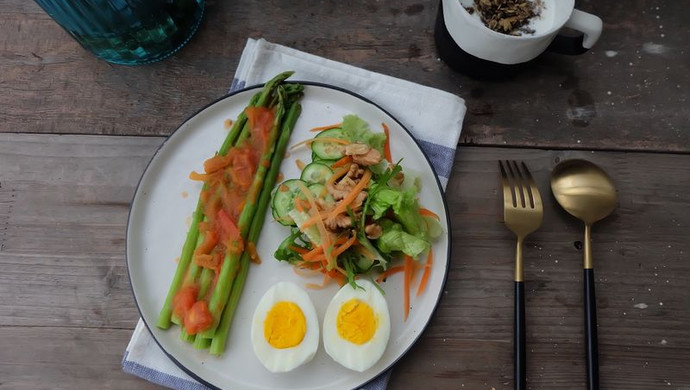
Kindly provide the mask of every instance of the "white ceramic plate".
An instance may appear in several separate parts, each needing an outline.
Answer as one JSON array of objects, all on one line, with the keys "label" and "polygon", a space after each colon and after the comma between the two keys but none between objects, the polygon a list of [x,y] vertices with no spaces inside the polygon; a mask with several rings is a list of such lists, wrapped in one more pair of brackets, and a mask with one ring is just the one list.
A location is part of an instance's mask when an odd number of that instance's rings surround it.
[{"label": "white ceramic plate", "polygon": [[[225,355],[219,358],[198,350],[179,339],[180,329],[174,326],[166,331],[155,327],[157,316],[164,302],[197,200],[202,185],[187,178],[191,170],[202,171],[203,161],[214,154],[227,134],[223,121],[236,118],[259,87],[248,88],[221,99],[203,109],[179,127],[164,143],[151,160],[139,183],[130,212],[127,235],[127,263],[134,295],[142,317],[157,342],[170,358],[189,374],[208,385],[222,389],[322,389],[326,390],[358,388],[388,369],[406,352],[421,335],[440,299],[448,268],[450,248],[448,215],[440,185],[427,159],[413,138],[399,122],[376,105],[352,93],[322,84],[304,83],[306,87],[302,102],[303,109],[289,144],[313,137],[308,129],[339,122],[345,114],[355,113],[368,122],[374,131],[381,131],[380,124],[384,122],[390,127],[393,160],[403,159],[404,172],[416,172],[423,181],[420,203],[440,216],[444,234],[434,242],[435,260],[427,289],[419,298],[412,294],[410,315],[407,321],[403,321],[402,274],[393,275],[383,284],[391,316],[391,337],[385,353],[379,362],[364,373],[351,371],[334,362],[325,352],[321,342],[314,360],[289,373],[272,374],[263,367],[255,356],[250,341],[250,323],[256,303],[268,288],[279,281],[292,281],[302,285],[309,282],[320,284],[322,278],[306,279],[295,274],[289,264],[274,260],[273,253],[282,239],[287,236],[289,229],[273,221],[269,212],[258,243],[258,252],[263,264],[252,265],[229,336]],[[292,152],[283,162],[281,170],[285,178],[300,177],[295,159],[310,162],[310,152],[306,147]],[[333,283],[329,288],[307,291],[314,303],[321,325],[327,305],[338,288]]]}]

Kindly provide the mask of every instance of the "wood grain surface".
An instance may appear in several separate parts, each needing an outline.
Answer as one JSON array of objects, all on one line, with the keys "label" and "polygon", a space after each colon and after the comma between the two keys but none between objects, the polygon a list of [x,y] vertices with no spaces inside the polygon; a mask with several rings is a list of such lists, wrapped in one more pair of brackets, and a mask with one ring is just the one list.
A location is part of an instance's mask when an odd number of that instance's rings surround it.
[{"label": "wood grain surface", "polygon": [[[514,237],[503,225],[497,159],[525,160],[535,176],[546,204],[543,228],[528,238],[525,255],[528,361],[528,383],[532,389],[576,389],[584,387],[581,280],[582,226],[558,208],[548,190],[548,173],[559,160],[578,157],[597,162],[611,174],[619,190],[619,203],[613,215],[595,226],[593,250],[597,282],[602,389],[690,389],[690,291],[690,265],[687,260],[690,247],[690,156],[677,154],[570,151],[465,146],[459,148],[447,192],[448,205],[452,218],[453,254],[447,284],[440,305],[419,343],[396,365],[389,389],[512,389],[512,280]],[[0,385],[0,389],[155,388],[120,371],[119,362],[138,315],[129,286],[124,259],[126,219],[130,202],[143,169],[163,138],[150,137],[18,134],[0,134]]]},{"label": "wood grain surface", "polygon": [[226,93],[247,37],[259,38],[455,93],[467,100],[468,110],[461,144],[525,146],[543,148],[595,149],[690,152],[688,89],[690,85],[690,26],[687,22],[687,2],[654,0],[614,1],[577,1],[577,8],[599,15],[604,21],[603,35],[594,49],[580,56],[543,55],[530,70],[511,81],[496,83],[475,81],[451,71],[437,56],[432,34],[439,0],[369,1],[292,1],[208,0],[206,16],[199,32],[184,49],[170,59],[150,66],[130,67],[110,65],[91,56],[54,23],[33,1],[0,0],[0,132],[105,134],[124,135],[166,135],[197,109]]}]

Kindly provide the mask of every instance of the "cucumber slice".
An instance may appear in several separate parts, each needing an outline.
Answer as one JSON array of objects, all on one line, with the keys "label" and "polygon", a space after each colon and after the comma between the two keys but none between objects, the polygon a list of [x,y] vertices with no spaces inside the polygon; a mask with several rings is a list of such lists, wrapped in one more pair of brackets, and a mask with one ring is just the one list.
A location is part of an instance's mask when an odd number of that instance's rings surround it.
[{"label": "cucumber slice", "polygon": [[316,153],[312,152],[311,155],[312,162],[317,162],[321,163],[330,167],[332,164],[338,161],[337,159],[324,159],[319,157]]},{"label": "cucumber slice", "polygon": [[308,188],[311,192],[316,198],[324,199],[325,201],[335,205],[335,200],[332,195],[328,193],[324,184],[315,183],[308,186]]},{"label": "cucumber slice", "polygon": [[294,225],[295,223],[291,216],[289,214],[290,211],[294,209],[294,198],[300,193],[299,182],[306,186],[306,183],[298,179],[291,179],[285,181],[279,185],[274,195],[272,203],[272,212],[275,220],[285,226]]},{"label": "cucumber slice", "polygon": [[[312,243],[314,245],[321,245],[321,238],[320,233],[318,229],[315,225],[313,225],[303,230],[301,228],[300,231],[307,236],[307,237]],[[310,218],[309,214],[305,212],[301,212],[296,209],[294,209],[289,212],[289,216],[293,219],[298,227],[305,222]]]},{"label": "cucumber slice", "polygon": [[302,171],[300,179],[308,183],[313,183],[324,184],[327,180],[333,173],[330,167],[322,163],[318,162],[313,162],[304,167]]},{"label": "cucumber slice", "polygon": [[[312,152],[321,159],[330,160],[338,160],[344,156],[344,145],[332,142],[320,141],[316,141],[311,144]],[[349,142],[350,140],[347,134],[340,128],[329,129],[318,134],[314,139],[323,138],[333,138],[345,140]]]}]

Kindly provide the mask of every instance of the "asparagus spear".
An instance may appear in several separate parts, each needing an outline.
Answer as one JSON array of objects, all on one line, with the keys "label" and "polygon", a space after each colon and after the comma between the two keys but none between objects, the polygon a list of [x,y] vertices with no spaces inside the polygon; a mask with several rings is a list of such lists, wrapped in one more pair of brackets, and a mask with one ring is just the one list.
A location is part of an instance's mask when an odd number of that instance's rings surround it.
[{"label": "asparagus spear", "polygon": [[[170,327],[173,308],[172,306],[175,295],[181,286],[190,265],[194,250],[196,247],[199,234],[198,223],[202,220],[203,216],[202,203],[200,198],[193,214],[193,218],[183,247],[181,256],[164,304],[159,314],[157,322],[157,326],[162,329],[167,329]],[[230,145],[237,139],[247,120],[246,116],[243,112],[234,124],[225,141],[219,153],[223,154],[227,153],[228,148],[222,149],[226,144]]]},{"label": "asparagus spear", "polygon": [[[164,304],[158,317],[157,326],[162,329],[167,329],[170,327],[173,308],[172,306],[175,295],[181,286],[185,275],[188,271],[199,232],[198,229],[198,224],[203,216],[201,200],[200,199],[193,215],[193,219],[184,244],[181,256]],[[247,118],[243,110],[239,115],[232,128],[219,150],[219,154],[225,155],[231,146],[235,144],[241,133],[246,128]],[[254,95],[250,101],[250,105],[265,105],[276,86],[293,74],[295,72],[283,72],[267,83],[261,93]]]},{"label": "asparagus spear", "polygon": [[[256,106],[266,105],[270,107],[275,106],[278,102],[278,93],[272,93],[280,87],[283,91],[283,98],[291,102],[300,97],[304,87],[300,84],[279,84],[286,78],[295,72],[285,72],[280,74],[266,84],[263,90],[256,99]],[[203,269],[199,278],[199,290],[198,299],[205,299],[208,291],[214,278],[214,271],[209,269]],[[226,255],[223,262],[230,262],[229,266],[230,272],[227,276],[228,289],[230,289],[239,269],[239,256],[233,257]],[[235,146],[241,144],[250,134],[249,124],[247,123],[244,129],[237,138],[235,142]],[[283,114],[276,112],[276,123],[281,122]],[[212,338],[211,334],[208,338]]]},{"label": "asparagus spear", "polygon": [[[202,203],[198,202],[193,221],[183,248],[183,253],[172,283],[164,306],[160,313],[157,325],[166,330],[170,325],[172,310],[172,301],[177,291],[186,282],[193,283],[199,274],[199,267],[195,264],[189,265],[195,248],[204,238],[199,236],[198,225],[203,216]],[[276,96],[274,90],[280,85],[280,96],[277,113],[274,127],[278,127],[284,113],[285,102],[285,95],[289,96],[290,102],[301,93],[303,86],[296,84],[279,85],[294,72],[285,72],[280,74],[266,84],[261,93],[254,95],[250,101],[251,106],[267,105],[271,106],[275,104]],[[242,112],[219,150],[218,154],[225,155],[231,146],[235,146],[248,137],[249,131],[246,114]],[[239,269],[239,254],[227,260],[225,280],[230,284]],[[181,338],[187,341],[195,340],[195,347],[203,349],[208,348],[211,342],[209,338],[197,337],[187,334],[183,326]],[[200,276],[201,290],[208,290],[214,275],[209,270],[203,269]],[[250,199],[255,201],[260,187],[255,188],[258,180],[254,180],[250,189]],[[274,147],[275,137],[270,139],[271,151]],[[245,225],[249,223],[248,219],[252,219],[251,215],[245,218]],[[205,296],[206,291],[200,291],[199,297]],[[225,288],[230,292],[232,283]],[[257,172],[263,167],[265,172],[265,168],[262,164]],[[262,217],[265,212],[265,207],[263,207]],[[240,225],[242,221],[243,210],[240,220]],[[218,321],[214,315],[214,322]],[[262,158],[262,162],[267,161]],[[220,303],[224,306],[224,302]],[[217,292],[217,287],[214,296]]]},{"label": "asparagus spear", "polygon": [[211,344],[211,339],[207,339],[202,337],[196,337],[194,340],[193,347],[198,350],[201,350],[208,349]]},{"label": "asparagus spear", "polygon": [[[258,167],[251,185],[247,194],[245,204],[239,217],[238,226],[242,242],[246,242],[249,228],[257,207],[257,199],[260,193],[270,160],[274,150],[281,119],[285,111],[284,102],[284,94],[279,94],[280,100],[276,107],[276,111],[272,128],[269,134],[268,143],[269,147],[265,150],[259,160]],[[209,303],[209,310],[213,318],[212,325],[206,330],[199,334],[205,338],[212,338],[219,323],[223,311],[227,302],[238,267],[241,253],[234,252],[227,254],[222,266]]]},{"label": "asparagus spear", "polygon": [[[271,165],[258,202],[258,206],[251,225],[248,237],[248,242],[257,243],[265,218],[265,214],[278,173],[295,123],[301,112],[301,105],[295,101],[291,105],[283,124],[279,140],[272,158]],[[233,284],[228,304],[223,312],[220,323],[212,340],[209,352],[214,355],[220,355],[224,352],[230,327],[248,274],[250,259],[250,253],[245,251],[240,261],[240,270]]]}]

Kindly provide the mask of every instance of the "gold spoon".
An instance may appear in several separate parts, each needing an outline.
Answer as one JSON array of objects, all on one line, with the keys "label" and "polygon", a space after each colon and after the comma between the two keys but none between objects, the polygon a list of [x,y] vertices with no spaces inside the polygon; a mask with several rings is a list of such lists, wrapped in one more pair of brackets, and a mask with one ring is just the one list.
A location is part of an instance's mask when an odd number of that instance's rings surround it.
[{"label": "gold spoon", "polygon": [[587,382],[589,390],[599,390],[598,346],[597,333],[596,303],[591,245],[590,241],[592,224],[606,217],[614,210],[617,200],[617,195],[615,187],[611,179],[603,170],[593,163],[583,160],[566,160],[557,165],[553,170],[551,177],[551,189],[556,199],[563,209],[585,223],[584,251],[584,293],[586,353],[587,367]]}]

